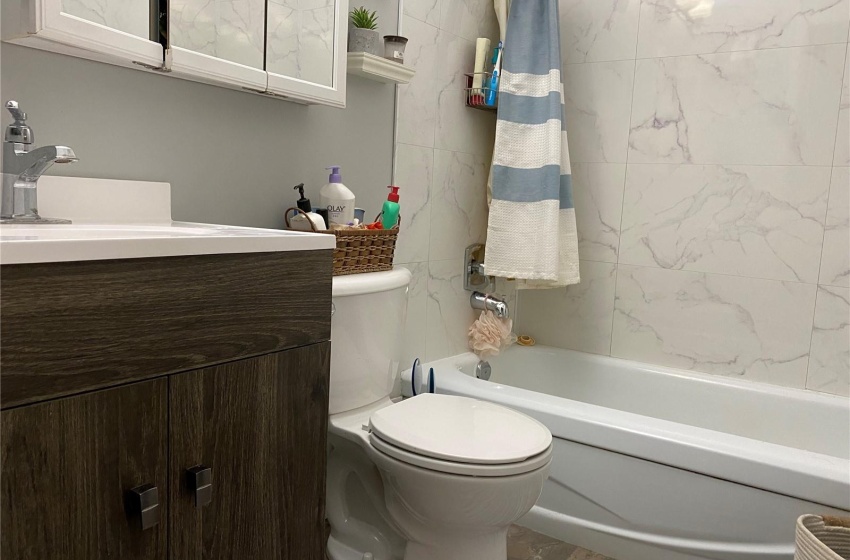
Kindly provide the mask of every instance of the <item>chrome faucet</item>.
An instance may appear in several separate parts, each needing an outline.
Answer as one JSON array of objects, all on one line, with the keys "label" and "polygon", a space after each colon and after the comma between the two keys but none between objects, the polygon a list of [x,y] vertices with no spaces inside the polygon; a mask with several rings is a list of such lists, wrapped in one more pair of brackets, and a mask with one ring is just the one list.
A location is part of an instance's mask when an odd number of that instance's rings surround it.
[{"label": "chrome faucet", "polygon": [[37,186],[39,178],[53,163],[72,163],[78,160],[73,150],[65,146],[49,146],[33,149],[34,133],[26,123],[27,114],[19,109],[17,101],[8,101],[5,105],[15,121],[6,128],[3,146],[2,179],[2,198],[0,202],[0,223],[53,224],[71,223],[69,220],[45,218],[39,217],[37,205]]}]

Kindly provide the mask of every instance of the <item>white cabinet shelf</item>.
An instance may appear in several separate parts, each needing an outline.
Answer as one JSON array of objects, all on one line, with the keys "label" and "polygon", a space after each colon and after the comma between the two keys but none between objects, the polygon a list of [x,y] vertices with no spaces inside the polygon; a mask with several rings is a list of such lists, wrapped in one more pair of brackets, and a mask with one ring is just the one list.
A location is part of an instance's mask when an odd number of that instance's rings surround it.
[{"label": "white cabinet shelf", "polygon": [[409,82],[415,74],[414,69],[384,58],[370,54],[361,52],[348,52],[347,67],[348,74],[356,75],[380,82],[386,83],[405,84]]}]

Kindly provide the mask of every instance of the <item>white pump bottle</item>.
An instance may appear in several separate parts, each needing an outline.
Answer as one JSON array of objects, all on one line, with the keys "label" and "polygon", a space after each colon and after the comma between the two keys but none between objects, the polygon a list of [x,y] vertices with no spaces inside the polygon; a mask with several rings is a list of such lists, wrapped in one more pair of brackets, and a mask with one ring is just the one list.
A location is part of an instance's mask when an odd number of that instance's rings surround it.
[{"label": "white pump bottle", "polygon": [[341,181],[340,166],[332,166],[327,168],[332,171],[329,177],[329,183],[324,186],[320,191],[320,203],[322,207],[327,208],[329,224],[344,225],[354,222],[355,196]]}]

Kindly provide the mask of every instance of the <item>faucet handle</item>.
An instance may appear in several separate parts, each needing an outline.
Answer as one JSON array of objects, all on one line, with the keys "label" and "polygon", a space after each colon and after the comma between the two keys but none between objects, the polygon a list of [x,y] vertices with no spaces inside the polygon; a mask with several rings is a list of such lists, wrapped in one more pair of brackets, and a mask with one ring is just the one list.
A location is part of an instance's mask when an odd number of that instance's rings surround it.
[{"label": "faucet handle", "polygon": [[12,142],[26,144],[32,144],[34,141],[34,134],[32,130],[26,123],[27,115],[24,111],[20,110],[18,103],[14,99],[6,102],[5,107],[12,115],[14,122],[7,127],[5,133],[5,142]]},{"label": "faucet handle", "polygon": [[5,105],[7,109],[12,115],[15,121],[26,121],[27,116],[25,112],[21,111],[17,102],[13,100],[9,100]]}]

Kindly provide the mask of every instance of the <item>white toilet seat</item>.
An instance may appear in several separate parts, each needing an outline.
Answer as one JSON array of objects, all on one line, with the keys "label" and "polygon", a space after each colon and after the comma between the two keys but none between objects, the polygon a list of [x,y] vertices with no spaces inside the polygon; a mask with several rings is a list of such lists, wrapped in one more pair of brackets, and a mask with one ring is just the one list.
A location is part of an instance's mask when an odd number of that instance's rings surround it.
[{"label": "white toilet seat", "polygon": [[527,473],[546,465],[551,458],[552,436],[546,427],[532,418],[503,406],[465,397],[431,394],[425,394],[394,403],[388,398],[353,411],[330,415],[330,431],[401,462],[435,472],[482,477],[499,477]]},{"label": "white toilet seat", "polygon": [[395,446],[382,440],[377,434],[373,433],[370,436],[370,445],[374,450],[407,464],[431,471],[468,476],[489,477],[502,477],[527,473],[542,467],[550,462],[552,450],[551,445],[539,454],[520,462],[501,464],[482,464],[453,462],[420,455]]},{"label": "white toilet seat", "polygon": [[472,476],[506,476],[529,472],[545,465],[550,460],[552,437],[547,428],[532,418],[503,406],[466,397],[432,394],[424,394],[374,411],[370,416],[370,445],[376,450],[408,464],[435,471]]}]

